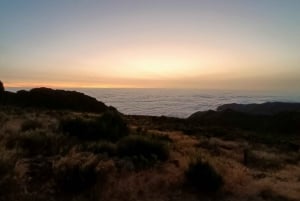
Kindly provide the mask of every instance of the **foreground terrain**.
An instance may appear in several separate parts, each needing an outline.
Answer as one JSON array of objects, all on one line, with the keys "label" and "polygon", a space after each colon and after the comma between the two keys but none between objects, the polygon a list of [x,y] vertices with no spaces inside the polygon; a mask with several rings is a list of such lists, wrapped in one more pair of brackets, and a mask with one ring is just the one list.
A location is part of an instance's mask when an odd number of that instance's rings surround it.
[{"label": "foreground terrain", "polygon": [[101,113],[75,112],[60,110],[21,108],[13,106],[2,106],[0,112],[0,200],[6,201],[13,200],[67,200],[82,201],[93,200],[176,200],[180,201],[207,200],[276,200],[293,201],[300,200],[300,166],[299,135],[267,132],[220,126],[206,126],[197,122],[181,119],[162,117],[132,116],[125,116],[112,109]]},{"label": "foreground terrain", "polygon": [[0,201],[82,201],[117,200],[130,201],[159,200],[163,201],[224,200],[237,200],[260,201],[272,200],[285,201],[300,201],[300,104],[280,103],[253,104],[247,105],[231,104],[222,106],[216,111],[208,111],[196,112],[186,119],[173,118],[169,117],[131,116],[121,114],[115,108],[107,106],[96,99],[74,91],[55,90],[46,88],[39,88],[28,91],[7,92],[0,81]]}]

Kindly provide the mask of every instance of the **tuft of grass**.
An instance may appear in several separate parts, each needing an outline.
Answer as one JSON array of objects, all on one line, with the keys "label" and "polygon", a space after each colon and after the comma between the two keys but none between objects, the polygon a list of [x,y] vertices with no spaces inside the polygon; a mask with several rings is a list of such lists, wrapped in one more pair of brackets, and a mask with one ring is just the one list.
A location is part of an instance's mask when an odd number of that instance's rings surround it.
[{"label": "tuft of grass", "polygon": [[188,168],[185,173],[185,176],[187,184],[193,188],[194,190],[205,193],[210,193],[218,191],[223,185],[224,183],[222,176],[218,174],[214,168],[207,162],[202,160],[198,158],[190,163]]},{"label": "tuft of grass", "polygon": [[293,200],[289,198],[279,194],[271,189],[263,189],[259,194],[260,197],[264,199],[262,200],[266,200],[281,201],[289,201]]},{"label": "tuft of grass", "polygon": [[155,133],[147,133],[147,135],[148,135],[153,139],[160,141],[162,141],[166,143],[172,143],[173,141],[168,135],[164,135]]},{"label": "tuft of grass", "polygon": [[248,148],[244,150],[244,165],[248,166],[247,167],[259,169],[264,170],[280,169],[284,164],[284,162],[280,155],[278,154],[266,152],[267,151],[252,150]]}]

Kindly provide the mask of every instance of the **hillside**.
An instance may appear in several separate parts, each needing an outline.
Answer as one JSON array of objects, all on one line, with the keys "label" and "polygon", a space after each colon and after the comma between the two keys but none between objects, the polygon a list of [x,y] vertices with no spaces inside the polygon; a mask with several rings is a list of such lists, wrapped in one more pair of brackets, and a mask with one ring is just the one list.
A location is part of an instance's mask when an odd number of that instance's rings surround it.
[{"label": "hillside", "polygon": [[[20,92],[13,95],[25,93],[23,103],[29,96],[34,98],[30,105],[1,104],[0,112],[0,201],[31,200],[43,201],[54,200],[62,201],[135,200],[172,200],[176,201],[217,200],[241,200],[262,201],[273,200],[296,201],[300,199],[300,149],[298,113],[292,111],[270,115],[257,115],[229,110],[199,112],[192,115],[187,119],[160,117],[125,115],[119,113],[116,109],[105,107],[100,111],[92,110],[102,104],[94,99],[75,92],[69,92],[45,89],[36,89],[28,92]],[[65,96],[66,103],[75,96],[81,97],[77,100],[87,100],[96,103],[90,107],[58,105],[60,98]],[[53,98],[50,105],[42,105],[50,93]]]}]

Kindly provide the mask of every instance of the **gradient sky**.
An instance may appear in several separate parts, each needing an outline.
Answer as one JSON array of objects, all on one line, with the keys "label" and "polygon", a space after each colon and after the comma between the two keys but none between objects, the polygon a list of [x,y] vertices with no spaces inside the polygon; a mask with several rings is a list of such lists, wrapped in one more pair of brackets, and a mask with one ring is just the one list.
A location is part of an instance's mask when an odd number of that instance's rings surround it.
[{"label": "gradient sky", "polygon": [[237,89],[298,90],[300,82],[300,0],[168,0],[40,0],[0,0],[0,79],[9,87],[17,86],[24,87],[46,86],[53,87],[142,87],[228,89]]}]

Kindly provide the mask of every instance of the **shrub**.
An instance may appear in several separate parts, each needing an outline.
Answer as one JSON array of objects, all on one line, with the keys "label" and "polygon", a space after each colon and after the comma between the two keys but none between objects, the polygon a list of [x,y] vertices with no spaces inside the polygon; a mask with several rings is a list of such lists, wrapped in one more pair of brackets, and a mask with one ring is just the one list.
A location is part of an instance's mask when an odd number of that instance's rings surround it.
[{"label": "shrub", "polygon": [[62,131],[67,134],[71,136],[75,136],[82,139],[87,138],[92,138],[91,134],[89,133],[91,129],[90,127],[94,127],[90,121],[78,118],[74,118],[76,119],[66,119],[61,121],[59,126]]},{"label": "shrub", "polygon": [[7,173],[8,175],[13,166],[11,166],[10,162],[9,162],[6,160],[2,158],[0,158],[0,178],[4,177]]},{"label": "shrub", "polygon": [[115,111],[108,111],[104,113],[103,114],[100,118],[97,119],[97,123],[100,124],[100,129],[104,136],[104,138],[107,138],[115,141],[129,134],[129,130],[127,124],[119,113]]},{"label": "shrub", "polygon": [[15,138],[15,143],[17,143],[13,146],[16,146],[21,149],[21,154],[26,156],[41,155],[52,155],[58,153],[61,147],[61,145],[62,137],[56,136],[54,134],[50,133],[46,133],[42,131],[28,131],[24,133],[23,133]]},{"label": "shrub", "polygon": [[21,127],[21,131],[22,131],[25,132],[23,131],[34,130],[40,128],[42,128],[42,126],[41,122],[33,120],[26,120],[22,123]]},{"label": "shrub", "polygon": [[157,139],[145,136],[128,136],[120,141],[118,144],[118,152],[120,156],[125,157],[130,157],[134,162],[139,163],[142,165],[147,165],[147,166],[152,164],[156,161],[159,160],[163,161],[167,159],[169,155],[169,151],[166,143]]},{"label": "shrub", "polygon": [[187,184],[194,188],[197,191],[209,193],[218,191],[222,186],[223,184],[223,179],[209,163],[204,161],[200,159],[198,159],[195,161],[190,163],[189,167],[185,173]]},{"label": "shrub", "polygon": [[20,190],[18,189],[17,189],[15,180],[14,179],[13,174],[14,164],[13,160],[9,159],[7,159],[1,155],[6,153],[1,152],[0,159],[0,200],[14,200],[12,199],[8,199],[13,196],[10,195],[16,194],[16,191]]},{"label": "shrub", "polygon": [[92,154],[82,153],[72,153],[64,157],[55,162],[53,166],[54,168],[54,178],[56,182],[59,191],[63,193],[65,192],[70,193],[79,193],[89,189],[97,183],[101,186],[100,184],[104,184],[108,176],[108,172],[109,172],[112,166],[106,167],[101,167],[103,166],[99,158]]},{"label": "shrub", "polygon": [[115,141],[129,134],[129,130],[126,123],[122,118],[120,114],[114,111],[107,111],[99,117],[92,119],[88,120],[80,119],[81,118],[73,119],[69,119],[61,121],[60,128],[64,133],[68,133],[70,136],[74,136],[79,138],[83,140],[96,140],[103,139],[113,141]]},{"label": "shrub", "polygon": [[117,154],[117,148],[116,144],[110,143],[112,142],[102,141],[98,141],[100,142],[90,143],[87,146],[87,151],[93,152],[93,153],[97,154],[101,153],[105,153],[110,156],[113,156]]}]

